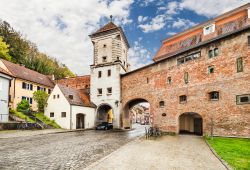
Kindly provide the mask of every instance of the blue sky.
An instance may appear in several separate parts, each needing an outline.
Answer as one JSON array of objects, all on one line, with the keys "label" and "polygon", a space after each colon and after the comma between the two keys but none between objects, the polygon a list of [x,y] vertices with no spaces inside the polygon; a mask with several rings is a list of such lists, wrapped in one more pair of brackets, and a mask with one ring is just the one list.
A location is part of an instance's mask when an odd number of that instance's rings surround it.
[{"label": "blue sky", "polygon": [[250,0],[180,0],[176,1],[170,0],[93,0],[89,1],[77,0],[27,0],[23,1],[17,0],[0,0],[0,18],[10,23],[15,29],[19,31],[29,40],[35,43],[40,51],[45,53],[52,57],[56,58],[68,66],[71,70],[79,75],[84,75],[89,74],[90,69],[89,65],[93,64],[93,57],[92,46],[89,35],[98,29],[109,21],[109,16],[113,14],[115,23],[123,28],[131,47],[128,56],[132,70],[152,62],[152,58],[161,45],[161,40],[191,27],[230,10],[245,4]]}]

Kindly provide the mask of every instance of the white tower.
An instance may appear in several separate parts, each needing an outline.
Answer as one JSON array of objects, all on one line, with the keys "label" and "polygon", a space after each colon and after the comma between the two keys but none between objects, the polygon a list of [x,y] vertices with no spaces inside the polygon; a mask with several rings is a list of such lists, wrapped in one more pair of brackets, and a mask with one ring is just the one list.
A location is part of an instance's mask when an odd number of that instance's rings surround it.
[{"label": "white tower", "polygon": [[113,123],[114,128],[120,128],[121,104],[121,75],[127,72],[129,68],[129,64],[127,62],[127,56],[129,45],[124,33],[121,27],[117,27],[112,21],[112,15],[111,17],[111,21],[96,32],[90,35],[93,45],[93,51],[94,49],[93,58],[94,62],[91,66],[91,72],[90,93],[91,101],[97,105],[96,114],[96,124],[103,122]]}]

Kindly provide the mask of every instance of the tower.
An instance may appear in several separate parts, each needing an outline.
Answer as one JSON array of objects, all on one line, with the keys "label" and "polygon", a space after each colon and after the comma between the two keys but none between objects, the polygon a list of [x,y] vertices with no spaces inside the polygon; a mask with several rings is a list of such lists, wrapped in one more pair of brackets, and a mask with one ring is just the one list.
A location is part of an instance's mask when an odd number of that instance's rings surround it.
[{"label": "tower", "polygon": [[96,113],[96,118],[95,122],[98,124],[103,122],[107,122],[112,123],[115,128],[120,128],[121,104],[121,77],[120,75],[125,73],[129,70],[129,65],[127,61],[127,56],[129,45],[124,33],[121,27],[116,26],[112,21],[112,15],[110,22],[104,26],[94,33],[90,35],[91,40],[93,44],[93,65],[90,66],[91,70],[91,77],[90,86],[91,88],[90,93],[91,101],[97,106]]}]

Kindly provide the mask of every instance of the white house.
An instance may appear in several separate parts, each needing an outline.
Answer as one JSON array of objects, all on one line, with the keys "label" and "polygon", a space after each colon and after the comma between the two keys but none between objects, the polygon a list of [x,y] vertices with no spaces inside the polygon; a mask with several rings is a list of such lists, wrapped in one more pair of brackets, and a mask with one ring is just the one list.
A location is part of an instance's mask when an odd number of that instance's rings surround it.
[{"label": "white house", "polygon": [[79,129],[92,128],[94,127],[95,119],[95,105],[90,102],[90,100],[89,93],[87,89],[80,90],[64,86],[65,85],[57,84],[52,91],[48,99],[46,108],[45,109],[45,115],[56,122],[57,123],[63,128],[68,129]]},{"label": "white house", "polygon": [[0,122],[8,122],[9,112],[9,96],[10,80],[12,79],[10,73],[0,68]]}]

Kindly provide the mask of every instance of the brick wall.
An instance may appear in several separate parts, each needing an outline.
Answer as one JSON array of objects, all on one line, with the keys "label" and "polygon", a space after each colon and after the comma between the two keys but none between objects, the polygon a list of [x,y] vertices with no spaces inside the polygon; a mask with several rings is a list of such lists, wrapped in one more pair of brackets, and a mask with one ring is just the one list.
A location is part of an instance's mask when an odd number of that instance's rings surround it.
[{"label": "brick wall", "polygon": [[[250,36],[250,31],[248,30],[214,42],[175,57],[159,62],[122,76],[122,105],[125,108],[129,102],[135,99],[146,99],[150,104],[150,109],[153,115],[153,124],[160,126],[162,130],[170,132],[179,132],[179,116],[184,113],[189,112],[195,112],[202,116],[203,122],[203,130],[204,134],[210,134],[211,117],[214,122],[214,134],[218,135],[239,136],[250,136],[250,104],[236,105],[236,95],[246,94],[250,94],[250,48],[247,43],[247,36]],[[197,51],[201,51],[201,58],[186,62],[185,64],[177,65],[176,58],[185,56]],[[239,56],[243,58],[244,71],[237,74],[236,61]],[[209,101],[209,93],[212,91],[219,91],[220,97],[218,101]],[[219,55],[213,58],[208,58],[208,51],[215,47],[219,48]],[[179,95],[187,95],[187,102],[184,104],[179,104]],[[184,84],[184,73],[189,72],[189,84]],[[208,74],[208,66],[214,66],[214,74]],[[159,107],[159,101],[165,101],[165,107]],[[170,75],[172,79],[172,83],[168,85],[167,79]],[[166,113],[166,116],[162,117],[162,113]],[[147,77],[149,81],[147,82]]]},{"label": "brick wall", "polygon": [[69,78],[62,79],[60,80],[56,80],[55,83],[58,84],[56,83],[60,84],[65,85],[65,86],[77,89],[89,89],[90,87],[90,76],[88,75],[84,76],[80,76]]}]

